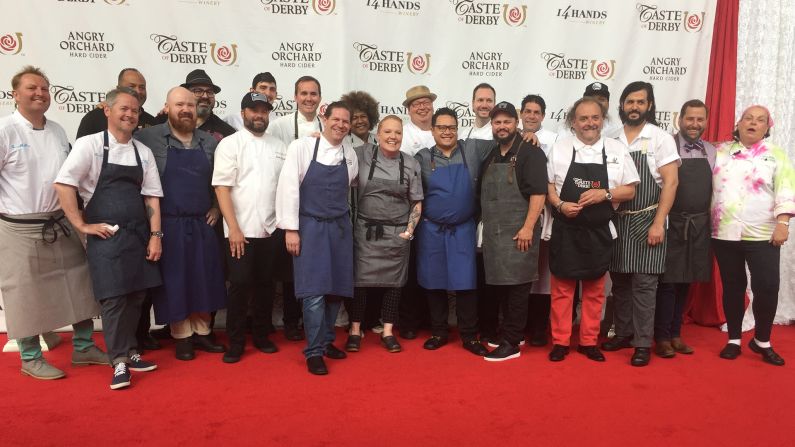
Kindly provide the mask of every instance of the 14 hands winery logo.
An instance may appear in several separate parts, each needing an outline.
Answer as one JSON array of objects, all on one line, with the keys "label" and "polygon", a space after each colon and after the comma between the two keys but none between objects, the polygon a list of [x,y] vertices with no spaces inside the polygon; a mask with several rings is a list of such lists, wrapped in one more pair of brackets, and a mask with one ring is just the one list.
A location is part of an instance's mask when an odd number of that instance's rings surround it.
[{"label": "14 hands winery logo", "polygon": [[235,65],[238,55],[236,43],[224,44],[220,44],[212,42],[180,40],[176,35],[168,35],[155,33],[150,35],[150,39],[156,44],[157,51],[161,54],[163,60],[172,63],[189,64],[196,65],[200,64],[207,65],[207,59],[209,56],[214,64],[221,66],[230,66]]},{"label": "14 hands winery logo", "polygon": [[612,78],[615,73],[616,60],[605,60],[574,58],[567,58],[564,53],[543,52],[540,56],[546,63],[546,67],[551,77],[558,79],[568,79],[585,80],[588,73],[595,80],[604,82]]},{"label": "14 hands winery logo", "polygon": [[0,54],[5,55],[16,55],[20,53],[22,49],[22,32],[17,32],[15,33],[10,33],[0,36]]},{"label": "14 hands winery logo", "polygon": [[500,22],[500,18],[504,24],[513,27],[523,26],[527,17],[527,5],[518,5],[504,4],[480,0],[449,0],[454,6],[455,13],[459,16],[458,20],[466,24],[479,25],[488,25],[497,26]]},{"label": "14 hands winery logo", "polygon": [[416,53],[409,51],[379,49],[377,45],[369,43],[353,42],[353,49],[358,52],[358,56],[364,69],[376,72],[401,73],[405,67],[410,73],[417,74],[424,74],[428,72],[431,56],[429,53]]},{"label": "14 hands winery logo", "polygon": [[264,10],[273,14],[284,15],[308,15],[310,10],[317,15],[329,15],[335,12],[337,0],[259,0],[264,6]]},{"label": "14 hands winery logo", "polygon": [[419,0],[365,0],[365,6],[379,12],[408,16],[415,16],[419,15],[421,8],[421,4]]},{"label": "14 hands winery logo", "polygon": [[656,4],[652,5],[641,3],[637,3],[636,8],[639,14],[639,19],[641,26],[649,31],[676,32],[683,28],[685,32],[701,32],[704,23],[705,12],[698,12],[683,10],[672,10],[660,9]]}]

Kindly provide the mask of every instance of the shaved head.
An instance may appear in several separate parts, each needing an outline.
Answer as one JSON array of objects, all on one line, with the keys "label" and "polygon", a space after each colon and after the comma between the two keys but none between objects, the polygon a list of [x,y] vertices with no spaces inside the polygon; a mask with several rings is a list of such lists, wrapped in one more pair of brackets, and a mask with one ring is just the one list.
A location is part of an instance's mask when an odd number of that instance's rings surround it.
[{"label": "shaved head", "polygon": [[181,132],[191,132],[195,129],[197,120],[196,109],[196,99],[193,93],[183,87],[179,86],[169,90],[166,101],[165,108],[167,113],[170,126],[174,129]]}]

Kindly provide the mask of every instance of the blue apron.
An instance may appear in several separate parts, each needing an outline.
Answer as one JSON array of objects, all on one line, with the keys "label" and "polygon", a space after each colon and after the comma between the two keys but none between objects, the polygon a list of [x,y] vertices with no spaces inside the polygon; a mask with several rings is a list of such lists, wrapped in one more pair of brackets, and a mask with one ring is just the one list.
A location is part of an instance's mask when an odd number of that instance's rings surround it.
[{"label": "blue apron", "polygon": [[312,160],[300,186],[299,224],[300,246],[300,255],[293,257],[295,294],[298,299],[322,295],[333,295],[345,297],[353,297],[353,242],[351,221],[349,217],[348,194],[350,183],[344,152],[342,163],[335,166],[327,166],[316,161],[320,138],[315,143]]},{"label": "blue apron", "polygon": [[432,172],[428,179],[423,206],[423,219],[417,235],[417,268],[419,285],[426,289],[461,290],[472,290],[476,288],[476,225],[474,220],[475,208],[475,199],[464,150],[459,146],[464,164],[456,164],[443,167],[435,167],[434,153],[431,149],[431,162]]},{"label": "blue apron", "polygon": [[206,213],[211,208],[210,185],[212,169],[201,144],[195,149],[179,149],[172,146],[167,135],[167,163],[161,178],[164,196],[161,202],[162,230],[164,234],[162,256],[159,264],[163,280],[163,286],[153,290],[153,302],[157,324],[165,324],[184,320],[193,312],[210,312],[226,307],[226,294],[220,250],[215,232],[206,222]]},{"label": "blue apron", "polygon": [[111,225],[119,225],[119,230],[106,240],[94,235],[87,235],[87,254],[95,298],[99,301],[109,298],[123,297],[130,293],[143,290],[161,285],[161,278],[157,264],[146,259],[147,246],[150,236],[150,229],[141,188],[143,180],[143,169],[138,149],[133,141],[136,165],[130,166],[108,163],[109,145],[108,130],[103,133],[104,142],[102,167],[93,196],[86,206],[83,215],[85,223],[105,223]]}]

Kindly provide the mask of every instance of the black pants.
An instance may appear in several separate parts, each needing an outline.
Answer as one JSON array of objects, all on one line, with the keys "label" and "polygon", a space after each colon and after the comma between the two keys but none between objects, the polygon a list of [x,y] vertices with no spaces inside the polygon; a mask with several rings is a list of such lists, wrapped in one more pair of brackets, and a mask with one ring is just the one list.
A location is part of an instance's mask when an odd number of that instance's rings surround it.
[{"label": "black pants", "polygon": [[684,311],[690,286],[690,283],[659,283],[657,289],[655,315],[655,322],[654,337],[656,341],[670,341],[671,339],[680,337]]},{"label": "black pants", "polygon": [[152,306],[151,289],[147,289],[141,306],[141,312],[137,323],[135,335],[138,340],[144,339],[148,336],[151,325],[151,310]]},{"label": "black pants", "polygon": [[230,344],[243,346],[245,342],[246,319],[250,301],[251,305],[251,329],[255,343],[259,340],[267,338],[268,330],[272,322],[268,319],[271,314],[274,291],[274,285],[272,279],[278,244],[283,244],[283,239],[270,237],[268,238],[247,238],[248,242],[245,247],[245,254],[239,259],[232,257],[230,250],[226,250],[230,284],[226,326]]},{"label": "black pants", "polygon": [[549,325],[549,320],[551,305],[551,295],[547,294],[530,294],[528,306],[527,331],[532,334],[542,334],[547,332]]},{"label": "black pants", "polygon": [[[463,342],[477,339],[478,328],[477,311],[477,295],[475,290],[466,290],[462,291],[456,291],[456,311],[460,336]],[[431,319],[432,334],[436,336],[447,337],[448,333],[448,324],[449,308],[448,306],[447,291],[443,290],[426,290]]]},{"label": "black pants", "polygon": [[422,327],[426,327],[430,320],[430,313],[425,291],[417,282],[416,250],[416,239],[411,244],[409,262],[409,267],[407,283],[403,286],[401,298],[399,305],[399,324],[401,331],[416,331]]},{"label": "black pants", "polygon": [[488,300],[497,302],[502,311],[503,317],[501,329],[501,333],[502,339],[515,346],[518,346],[519,342],[524,339],[524,329],[527,323],[530,292],[532,283],[525,283],[516,285],[491,285],[490,289],[492,293]]},{"label": "black pants", "polygon": [[484,262],[482,253],[478,253],[476,257],[477,280],[478,288],[477,293],[479,298],[478,303],[478,324],[482,338],[496,338],[498,333],[499,323],[499,316],[501,308],[501,302],[498,291],[491,285],[486,284]]},{"label": "black pants", "polygon": [[136,336],[136,331],[146,294],[145,289],[125,295],[103,299],[100,302],[103,333],[110,362],[114,366],[119,363],[129,363],[130,352],[136,350],[137,343]]},{"label": "black pants", "polygon": [[744,312],[744,298],[748,280],[745,269],[746,262],[750,273],[753,296],[752,308],[755,321],[755,338],[761,342],[769,342],[777,307],[780,276],[780,247],[776,247],[765,241],[728,241],[712,239],[712,246],[719,267],[723,289],[723,306],[727,321],[729,339],[741,339],[742,323]]},{"label": "black pants", "polygon": [[[348,311],[351,322],[361,323],[365,321],[368,298],[368,294],[372,292],[378,291],[378,288],[371,288],[357,287],[354,291],[354,296],[352,299],[346,298],[344,301],[347,312]],[[401,294],[401,288],[397,287],[393,288],[380,288],[383,292],[383,298],[381,301],[381,311],[380,313],[381,321],[386,324],[395,324],[398,318],[399,305]]]}]

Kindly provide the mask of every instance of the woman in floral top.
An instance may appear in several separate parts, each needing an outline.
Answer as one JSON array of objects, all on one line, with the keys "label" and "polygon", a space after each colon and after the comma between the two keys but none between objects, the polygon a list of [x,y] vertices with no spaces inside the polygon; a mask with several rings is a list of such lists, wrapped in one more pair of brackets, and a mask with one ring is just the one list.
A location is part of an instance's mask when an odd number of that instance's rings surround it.
[{"label": "woman in floral top", "polygon": [[722,144],[718,149],[713,175],[712,224],[713,249],[719,266],[723,288],[723,305],[728,324],[729,342],[719,355],[725,359],[735,359],[741,354],[741,329],[744,310],[744,295],[747,287],[746,262],[751,276],[751,287],[754,298],[752,306],[756,323],[755,336],[748,344],[751,350],[762,355],[764,361],[779,366],[784,365],[784,361],[770,346],[770,334],[778,302],[780,246],[787,242],[790,216],[795,213],[795,172],[785,150],[765,140],[769,136],[773,121],[767,108],[757,105],[746,108],[737,124],[733,141]]}]

